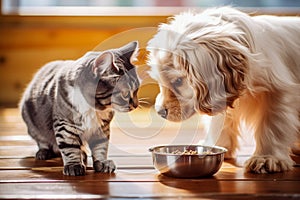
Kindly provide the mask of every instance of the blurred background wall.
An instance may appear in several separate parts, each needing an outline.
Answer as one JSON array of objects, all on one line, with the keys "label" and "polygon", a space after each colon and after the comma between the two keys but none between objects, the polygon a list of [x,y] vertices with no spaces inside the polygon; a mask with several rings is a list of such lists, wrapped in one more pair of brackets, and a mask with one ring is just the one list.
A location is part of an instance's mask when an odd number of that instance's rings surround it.
[{"label": "blurred background wall", "polygon": [[0,23],[0,107],[16,107],[19,100],[25,87],[31,79],[34,73],[44,64],[50,61],[55,60],[77,59],[88,51],[95,50],[102,50],[110,48],[116,48],[132,40],[139,40],[141,48],[137,64],[139,73],[145,79],[139,92],[139,96],[149,98],[149,101],[152,105],[158,92],[158,87],[154,81],[148,77],[146,73],[147,67],[145,60],[147,52],[145,51],[146,43],[154,34],[158,25],[163,22],[166,22],[168,17],[172,15],[191,8],[198,10],[213,6],[229,5],[241,7],[246,11],[251,11],[257,13],[284,15],[296,15],[300,14],[300,0],[246,0],[242,1],[218,0],[124,0],[43,0],[2,0],[0,3],[1,8]]}]

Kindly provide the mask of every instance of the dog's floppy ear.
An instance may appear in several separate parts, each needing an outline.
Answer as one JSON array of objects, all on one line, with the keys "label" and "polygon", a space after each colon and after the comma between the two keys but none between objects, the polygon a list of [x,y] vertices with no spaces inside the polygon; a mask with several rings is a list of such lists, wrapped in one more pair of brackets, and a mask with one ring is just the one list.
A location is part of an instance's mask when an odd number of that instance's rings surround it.
[{"label": "dog's floppy ear", "polygon": [[[248,62],[247,57],[246,55],[242,53],[241,49],[236,48],[236,46],[232,46],[228,43],[224,41],[220,41],[220,44],[217,44],[219,48],[219,51],[223,58],[219,59],[217,65],[218,69],[223,73],[224,77],[224,83],[227,94],[227,105],[231,106],[232,108],[233,101],[241,95],[241,93],[245,88],[245,82],[244,82],[248,67]],[[239,43],[238,46],[242,46]]]},{"label": "dog's floppy ear", "polygon": [[190,77],[190,81],[195,91],[198,102],[195,106],[198,111],[212,115],[224,111],[227,106],[232,107],[235,100],[238,98],[245,87],[245,83],[244,81],[248,63],[246,53],[243,53],[248,50],[243,46],[229,38],[221,38],[207,41],[198,44],[202,47],[194,51],[200,51],[195,54],[202,54],[201,59],[206,61],[200,61],[202,66],[193,66],[194,72],[189,74],[195,77]]}]

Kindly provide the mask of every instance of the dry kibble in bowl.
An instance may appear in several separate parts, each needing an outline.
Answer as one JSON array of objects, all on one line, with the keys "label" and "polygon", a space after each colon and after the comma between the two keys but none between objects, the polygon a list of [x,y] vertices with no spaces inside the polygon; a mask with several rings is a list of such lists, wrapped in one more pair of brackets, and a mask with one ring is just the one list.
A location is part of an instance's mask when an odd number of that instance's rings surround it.
[{"label": "dry kibble in bowl", "polygon": [[208,150],[203,152],[199,152],[195,150],[189,150],[187,149],[183,151],[177,150],[176,150],[172,152],[171,153],[171,154],[182,155],[196,155],[201,154],[201,155],[205,154],[203,155],[211,154],[211,151]]},{"label": "dry kibble in bowl", "polygon": [[184,150],[183,152],[179,150],[176,150],[172,152],[172,154],[181,155],[194,155],[198,154],[198,151],[190,150],[186,150],[188,149]]}]

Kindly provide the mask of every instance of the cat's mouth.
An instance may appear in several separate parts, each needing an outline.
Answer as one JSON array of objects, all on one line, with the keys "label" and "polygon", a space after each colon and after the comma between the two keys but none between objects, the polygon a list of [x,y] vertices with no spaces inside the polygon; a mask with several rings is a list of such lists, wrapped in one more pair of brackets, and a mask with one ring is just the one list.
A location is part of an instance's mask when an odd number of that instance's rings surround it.
[{"label": "cat's mouth", "polygon": [[122,105],[112,102],[111,107],[113,110],[120,112],[129,112],[135,109],[135,108],[134,106],[130,104]]},{"label": "cat's mouth", "polygon": [[98,99],[96,99],[95,104],[95,108],[99,110],[104,110],[108,108],[110,108],[118,112],[129,112],[133,110],[138,107],[138,105],[127,103],[120,103],[112,101],[108,102],[110,103],[102,102]]},{"label": "cat's mouth", "polygon": [[134,110],[134,108],[129,106],[125,107],[121,107],[112,105],[113,110],[120,112],[129,112],[133,110]]},{"label": "cat's mouth", "polygon": [[121,112],[129,112],[135,109],[133,106],[123,106],[122,104],[122,106],[115,104],[104,105],[97,103],[96,102],[95,108],[99,110],[104,110],[108,108],[111,108],[116,111]]}]

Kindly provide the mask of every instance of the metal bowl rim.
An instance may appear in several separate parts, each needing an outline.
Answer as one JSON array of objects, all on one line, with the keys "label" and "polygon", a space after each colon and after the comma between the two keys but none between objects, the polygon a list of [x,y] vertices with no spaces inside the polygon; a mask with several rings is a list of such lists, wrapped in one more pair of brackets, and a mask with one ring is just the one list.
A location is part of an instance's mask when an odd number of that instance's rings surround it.
[{"label": "metal bowl rim", "polygon": [[[160,155],[173,156],[212,156],[226,153],[228,150],[226,148],[218,146],[214,146],[198,145],[160,145],[158,146],[157,146],[149,148],[149,151],[153,153],[154,154]],[[161,148],[164,147],[200,147],[215,148],[220,150],[222,151],[217,153],[201,154],[202,153],[196,154],[190,154],[192,155],[186,154],[177,154],[167,153],[155,152],[155,149]]]}]

